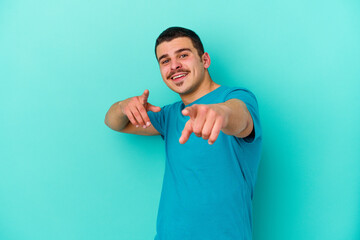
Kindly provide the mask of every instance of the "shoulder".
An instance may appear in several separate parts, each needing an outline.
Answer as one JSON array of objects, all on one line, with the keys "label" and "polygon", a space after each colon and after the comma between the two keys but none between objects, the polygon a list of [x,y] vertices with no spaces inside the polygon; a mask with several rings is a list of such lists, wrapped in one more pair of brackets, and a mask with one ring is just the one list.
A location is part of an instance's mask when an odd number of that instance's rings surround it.
[{"label": "shoulder", "polygon": [[233,92],[240,92],[249,93],[253,94],[252,93],[248,88],[243,87],[231,86],[232,87],[227,86],[223,86],[223,90],[224,88],[223,92],[227,94]]},{"label": "shoulder", "polygon": [[233,98],[237,98],[244,101],[244,100],[247,101],[251,99],[251,100],[256,102],[257,101],[255,96],[253,92],[247,88],[243,87],[233,87],[223,86],[221,95],[222,94],[224,97],[224,99],[225,101]]}]

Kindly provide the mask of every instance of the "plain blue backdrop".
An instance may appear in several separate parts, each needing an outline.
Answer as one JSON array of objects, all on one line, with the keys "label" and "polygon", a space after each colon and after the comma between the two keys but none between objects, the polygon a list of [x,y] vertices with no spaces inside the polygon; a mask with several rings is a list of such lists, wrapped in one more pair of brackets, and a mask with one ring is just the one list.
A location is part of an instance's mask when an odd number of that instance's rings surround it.
[{"label": "plain blue backdrop", "polygon": [[133,136],[112,131],[104,123],[105,113],[114,102],[143,93],[144,88],[150,90],[149,102],[161,106],[176,101],[180,98],[168,89],[162,81],[154,53],[155,38],[168,26],[181,26],[192,29],[199,34],[212,60],[209,72],[216,83],[249,88],[257,96],[264,135],[264,148],[254,195],[254,240],[310,239],[355,240],[360,238],[360,156],[359,147],[360,99],[358,93],[360,89],[360,2],[355,0],[305,1],[296,0],[254,1],[172,1],[86,1],[82,0],[48,1],[1,0],[0,8],[0,240],[54,240],[103,239],[140,240],[153,239],[165,161],[164,144],[160,137]]}]

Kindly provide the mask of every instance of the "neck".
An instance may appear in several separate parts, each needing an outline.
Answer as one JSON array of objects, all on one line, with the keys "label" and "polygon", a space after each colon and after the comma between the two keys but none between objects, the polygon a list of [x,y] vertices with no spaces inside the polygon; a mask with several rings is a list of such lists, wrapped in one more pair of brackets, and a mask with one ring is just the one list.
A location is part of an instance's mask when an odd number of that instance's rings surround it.
[{"label": "neck", "polygon": [[203,96],[220,87],[220,85],[214,82],[211,78],[209,74],[205,74],[205,79],[201,82],[199,86],[197,86],[195,90],[185,95],[180,95],[181,98],[184,104],[187,105],[195,101]]}]

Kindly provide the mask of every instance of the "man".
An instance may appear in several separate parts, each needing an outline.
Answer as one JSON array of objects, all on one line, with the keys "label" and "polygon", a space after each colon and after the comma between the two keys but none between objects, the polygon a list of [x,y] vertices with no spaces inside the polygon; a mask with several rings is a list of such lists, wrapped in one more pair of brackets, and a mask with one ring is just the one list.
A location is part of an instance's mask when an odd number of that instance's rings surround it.
[{"label": "man", "polygon": [[252,238],[252,205],[253,191],[260,159],[262,136],[256,97],[248,89],[220,86],[211,79],[208,69],[210,65],[210,55],[205,52],[199,37],[191,30],[178,27],[171,27],[162,32],[156,41],[155,52],[163,80],[168,87],[180,95],[181,101],[161,107],[151,105],[148,101],[149,91],[145,90],[141,96],[136,96],[113,104],[105,116],[105,124],[114,130],[126,133],[145,135],[161,135],[165,141],[166,155],[165,170],[157,220],[157,233],[154,240],[239,240]]}]

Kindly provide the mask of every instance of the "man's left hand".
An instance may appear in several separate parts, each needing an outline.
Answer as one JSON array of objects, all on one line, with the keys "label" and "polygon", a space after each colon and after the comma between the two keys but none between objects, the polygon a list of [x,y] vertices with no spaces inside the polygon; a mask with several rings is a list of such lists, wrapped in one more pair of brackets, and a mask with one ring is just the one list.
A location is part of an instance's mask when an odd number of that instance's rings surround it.
[{"label": "man's left hand", "polygon": [[206,140],[207,140],[210,145],[215,142],[220,132],[228,123],[231,109],[226,106],[219,104],[211,104],[207,105],[201,104],[195,104],[182,110],[182,114],[191,118],[186,123],[179,141],[182,144],[186,143],[192,133],[194,133],[197,137],[201,137]]}]

